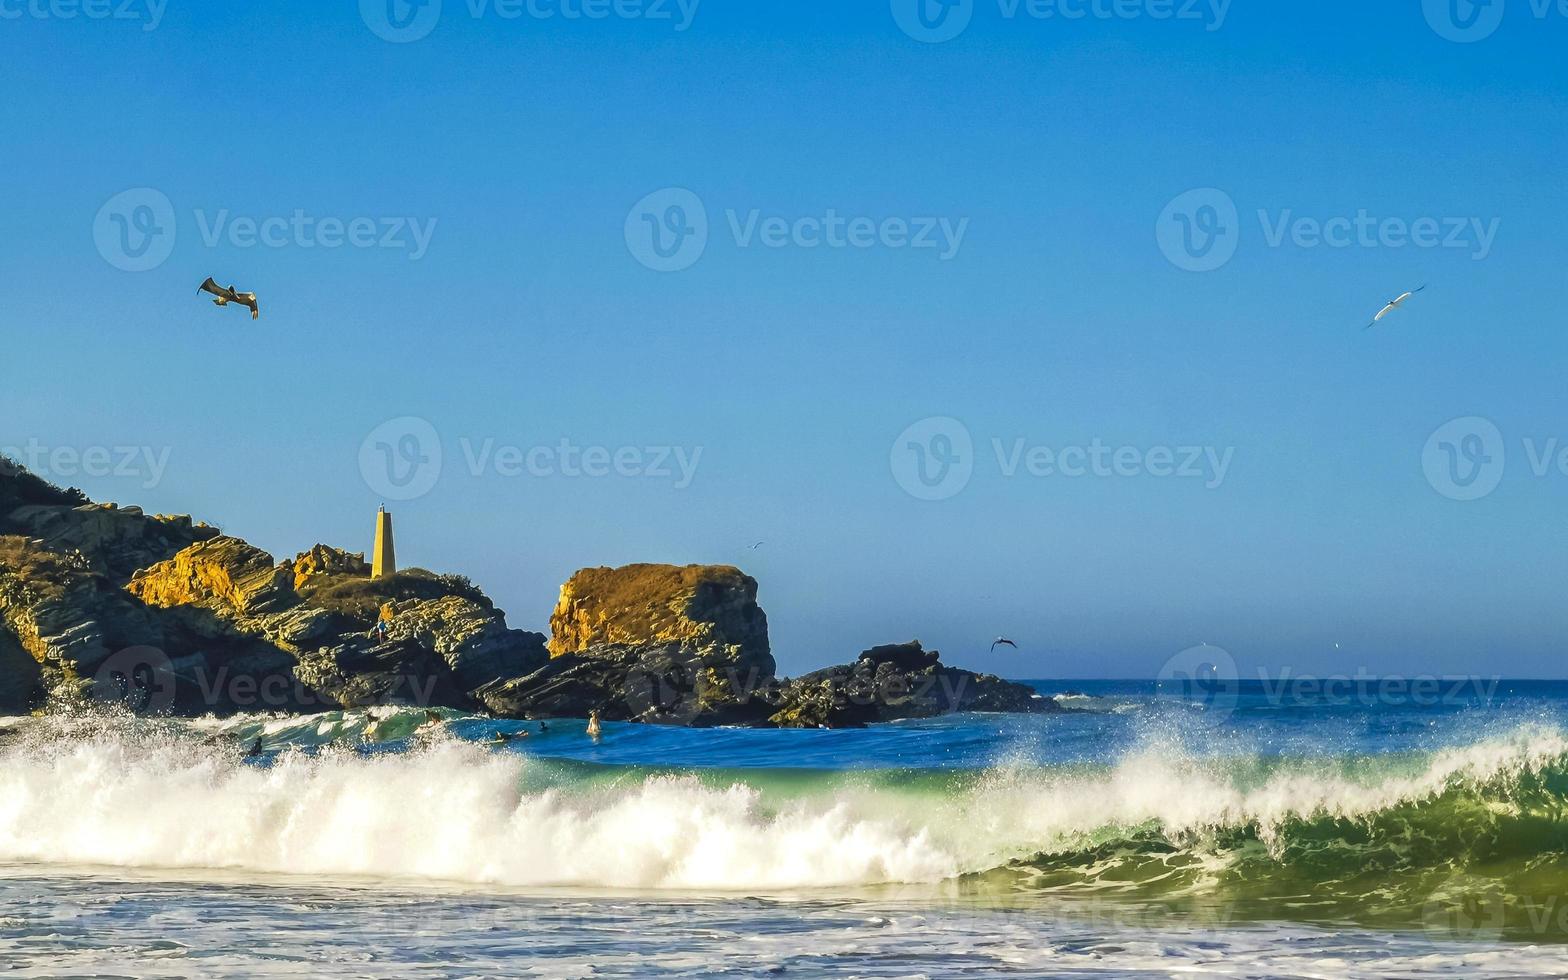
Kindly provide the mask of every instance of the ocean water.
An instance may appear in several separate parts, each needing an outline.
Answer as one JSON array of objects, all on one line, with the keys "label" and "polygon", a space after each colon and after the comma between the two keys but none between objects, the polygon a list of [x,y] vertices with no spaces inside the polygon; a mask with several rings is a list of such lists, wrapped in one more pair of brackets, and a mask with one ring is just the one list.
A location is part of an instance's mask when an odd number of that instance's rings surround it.
[{"label": "ocean water", "polygon": [[[610,724],[595,742],[579,722],[517,723],[451,715],[433,727],[418,710],[184,722],[101,717],[0,721],[0,968],[7,976],[224,977],[814,977],[1568,977],[1568,683],[1455,681],[1410,688],[1369,682],[1328,691],[1253,684],[1220,696],[1141,683],[1033,682],[1071,712],[1033,717],[969,715],[850,731],[703,731]],[[499,732],[530,734],[506,745],[486,744]]]}]

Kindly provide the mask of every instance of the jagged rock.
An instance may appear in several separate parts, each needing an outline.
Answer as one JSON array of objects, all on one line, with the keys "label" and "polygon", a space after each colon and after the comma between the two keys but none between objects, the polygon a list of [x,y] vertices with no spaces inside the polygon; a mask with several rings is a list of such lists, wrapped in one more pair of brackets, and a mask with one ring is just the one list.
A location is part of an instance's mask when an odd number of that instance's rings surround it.
[{"label": "jagged rock", "polygon": [[842,728],[967,711],[1041,713],[1061,710],[1055,702],[1041,697],[1033,689],[995,677],[943,666],[936,651],[925,651],[917,640],[908,644],[879,647],[863,652],[854,664],[813,672],[785,685],[780,695],[781,708],[768,720],[779,727]]},{"label": "jagged rock", "polygon": [[354,708],[387,705],[422,707],[446,707],[464,711],[475,711],[480,706],[460,688],[454,676],[439,655],[424,647],[410,642],[375,643],[357,640],[301,657],[295,669],[295,677],[321,700],[318,710],[337,707]]},{"label": "jagged rock", "polygon": [[104,588],[91,563],[78,553],[62,554],[43,548],[38,542],[15,536],[0,538],[0,623],[12,634],[52,682],[71,680],[92,673],[115,649],[141,644],[158,645],[163,639],[161,628],[149,612],[117,590]]},{"label": "jagged rock", "polygon": [[297,590],[303,587],[314,577],[325,575],[333,576],[370,577],[371,569],[362,552],[352,553],[318,543],[308,551],[298,555],[288,566],[293,575],[293,586]]},{"label": "jagged rock", "polygon": [[732,566],[677,566],[641,564],[618,568],[581,569],[564,585],[551,619],[552,637],[548,646],[552,655],[584,654],[597,648],[673,646],[711,661],[722,660],[744,669],[755,668],[770,677],[776,671],[768,640],[766,615],[757,603],[757,582]]},{"label": "jagged rock", "polygon": [[42,672],[38,663],[6,629],[0,627],[0,714],[14,715],[27,712],[44,699],[44,688]]},{"label": "jagged rock", "polygon": [[475,693],[491,712],[504,717],[531,719],[586,716],[590,710],[598,710],[605,719],[698,727],[763,723],[777,708],[778,681],[757,667],[742,668],[730,663],[705,663],[677,643],[661,647],[599,646],[580,653],[557,656],[529,676],[484,686]]},{"label": "jagged rock", "polygon": [[170,559],[138,572],[127,587],[129,592],[150,606],[162,608],[200,604],[223,614],[248,615],[281,611],[298,602],[293,573],[287,566],[277,567],[270,555],[237,538],[218,537],[186,548]]},{"label": "jagged rock", "polygon": [[220,532],[204,525],[193,525],[188,517],[147,517],[137,508],[119,508],[112,505],[85,504],[80,506],[35,505],[16,508],[4,516],[5,529],[13,533],[40,540],[51,550],[63,553],[79,553],[90,557],[97,570],[118,584],[130,579],[137,570],[165,560],[196,542],[215,538]]},{"label": "jagged rock", "polygon": [[443,658],[466,690],[471,691],[502,678],[515,678],[527,675],[543,666],[549,659],[543,634],[508,629],[502,612],[462,596],[448,596],[435,600],[393,603],[394,614],[388,625],[389,639],[407,640],[432,649]]}]

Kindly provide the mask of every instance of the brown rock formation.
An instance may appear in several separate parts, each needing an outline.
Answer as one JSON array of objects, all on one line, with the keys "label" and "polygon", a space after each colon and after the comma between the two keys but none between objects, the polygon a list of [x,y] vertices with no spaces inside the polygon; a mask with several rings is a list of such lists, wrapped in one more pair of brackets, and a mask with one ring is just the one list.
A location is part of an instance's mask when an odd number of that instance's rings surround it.
[{"label": "brown rock formation", "polygon": [[276,566],[270,555],[237,538],[218,537],[182,550],[172,558],[136,573],[127,587],[128,591],[148,605],[163,608],[192,605],[225,605],[239,615],[278,611],[296,602],[293,570]]},{"label": "brown rock formation", "polygon": [[303,587],[313,577],[325,575],[359,577],[370,577],[370,565],[365,561],[364,552],[352,553],[325,545],[318,544],[306,552],[301,553],[288,565],[293,575],[293,587],[297,590]]},{"label": "brown rock formation", "polygon": [[564,586],[551,620],[552,637],[548,646],[552,656],[584,653],[598,647],[672,647],[763,670],[770,678],[775,668],[769,645],[766,615],[757,603],[757,582],[733,566],[679,566],[639,564],[616,569],[600,568],[579,570]]}]

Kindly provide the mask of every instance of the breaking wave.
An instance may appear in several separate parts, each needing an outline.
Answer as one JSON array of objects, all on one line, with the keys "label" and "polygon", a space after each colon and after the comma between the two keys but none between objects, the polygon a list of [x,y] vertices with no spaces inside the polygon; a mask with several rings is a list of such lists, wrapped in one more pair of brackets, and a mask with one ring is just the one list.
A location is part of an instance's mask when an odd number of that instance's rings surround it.
[{"label": "breaking wave", "polygon": [[1313,759],[1205,758],[1153,746],[1107,766],[1005,766],[981,771],[851,772],[763,770],[665,770],[550,760],[445,737],[387,752],[341,747],[286,748],[247,758],[244,747],[200,727],[126,722],[83,731],[39,721],[0,743],[0,862],[172,869],[222,869],[318,876],[404,877],[503,886],[752,891],[944,882],[1035,891],[1122,892],[1144,898],[1201,894],[1298,900],[1309,894],[1324,916],[1410,907],[1454,874],[1480,868],[1507,887],[1568,887],[1540,876],[1568,859],[1568,738],[1555,728],[1533,727],[1437,752]]}]

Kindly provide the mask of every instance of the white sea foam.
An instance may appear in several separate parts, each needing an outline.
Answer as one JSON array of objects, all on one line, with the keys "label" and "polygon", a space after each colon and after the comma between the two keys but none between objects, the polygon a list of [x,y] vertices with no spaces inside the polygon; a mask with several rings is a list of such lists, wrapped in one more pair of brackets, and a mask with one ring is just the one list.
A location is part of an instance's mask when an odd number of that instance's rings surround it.
[{"label": "white sea foam", "polygon": [[1112,767],[1068,770],[1004,767],[948,793],[851,775],[802,791],[773,791],[744,780],[726,786],[694,775],[632,775],[538,788],[528,757],[450,740],[405,753],[367,756],[351,752],[285,753],[268,765],[246,764],[234,751],[120,727],[86,737],[17,739],[0,751],[0,861],[157,868],[221,868],[314,875],[399,876],[501,885],[738,890],[933,882],[1044,852],[1070,849],[1129,829],[1154,827],[1173,839],[1193,838],[1224,827],[1251,826],[1268,843],[1287,820],[1326,816],[1352,819],[1432,797],[1459,782],[1489,782],[1562,763],[1568,742],[1558,730],[1534,729],[1416,758],[1275,765],[1196,758],[1162,747],[1131,755]]}]

